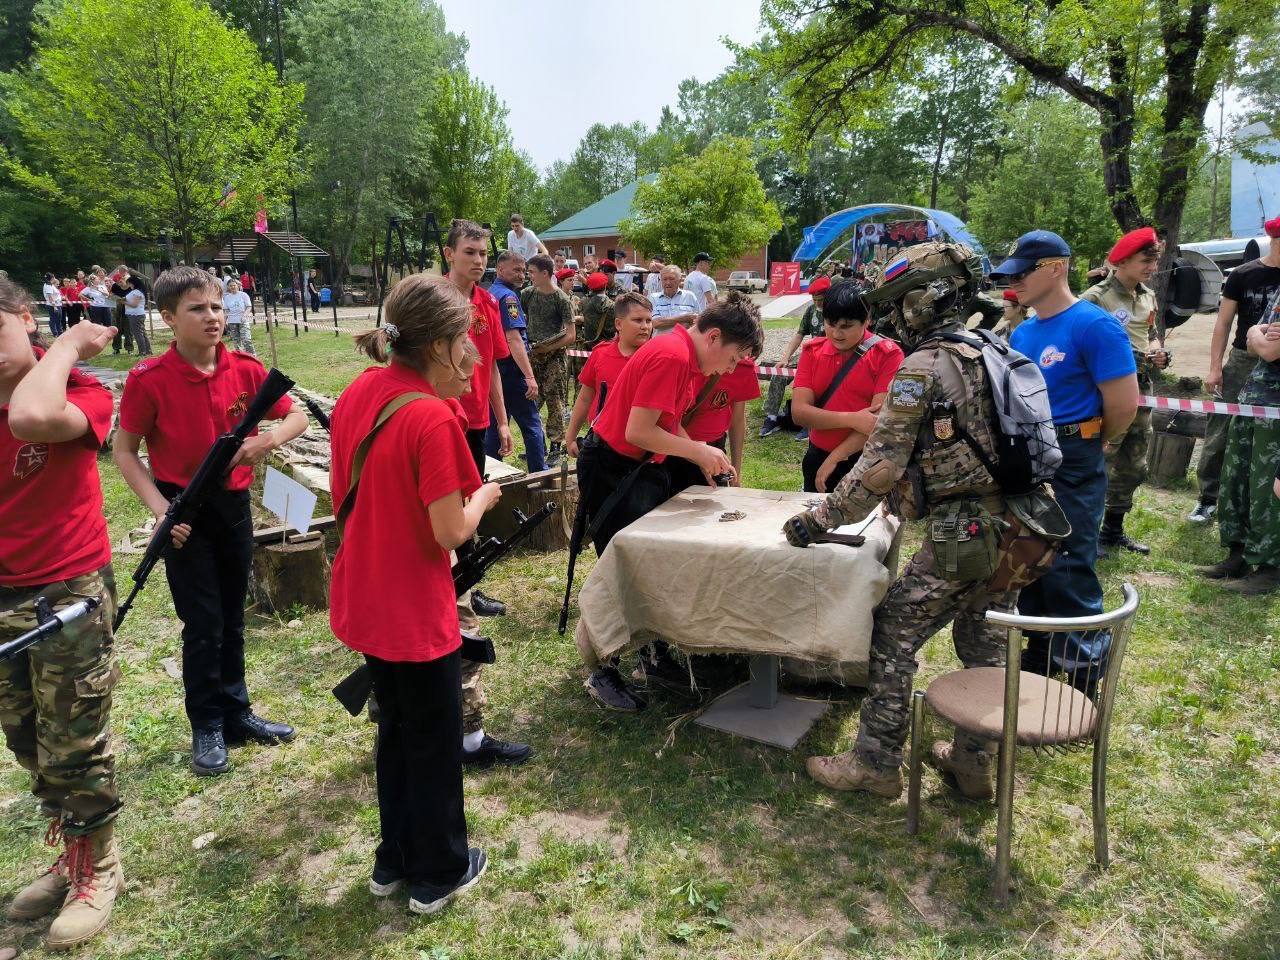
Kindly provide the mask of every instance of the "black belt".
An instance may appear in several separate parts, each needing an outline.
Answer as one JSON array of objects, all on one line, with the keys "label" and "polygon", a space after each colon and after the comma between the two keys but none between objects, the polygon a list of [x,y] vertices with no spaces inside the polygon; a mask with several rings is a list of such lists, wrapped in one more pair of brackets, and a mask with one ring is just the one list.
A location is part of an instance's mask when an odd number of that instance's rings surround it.
[{"label": "black belt", "polygon": [[1085,421],[1069,424],[1055,425],[1056,432],[1059,437],[1066,437],[1079,436],[1082,432],[1082,428],[1097,421],[1099,430],[1098,436],[1084,439],[1101,439],[1101,427],[1100,418],[1091,418]]}]

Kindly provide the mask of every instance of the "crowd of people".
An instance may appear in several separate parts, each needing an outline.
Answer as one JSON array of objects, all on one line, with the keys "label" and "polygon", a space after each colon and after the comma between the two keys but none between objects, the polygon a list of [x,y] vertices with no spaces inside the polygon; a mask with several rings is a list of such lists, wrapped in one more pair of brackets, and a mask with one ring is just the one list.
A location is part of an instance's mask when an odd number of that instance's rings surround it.
[{"label": "crowd of people", "polygon": [[47,313],[50,332],[55,337],[84,320],[103,326],[114,326],[118,331],[112,340],[113,353],[131,352],[136,348],[139,356],[149,356],[152,351],[146,324],[148,297],[146,280],[123,263],[110,272],[95,264],[89,271],[78,270],[61,278],[49,272],[43,276],[42,303]]},{"label": "crowd of people", "polygon": [[[588,538],[599,553],[629,524],[693,483],[741,485],[747,402],[761,395],[755,364],[765,343],[758,307],[745,295],[718,296],[700,255],[686,278],[670,263],[642,272],[592,262],[581,277],[514,229],[487,290],[488,230],[461,219],[448,231],[446,276],[409,275],[388,294],[383,325],[355,341],[375,363],[341,394],[331,416],[331,488],[342,535],[332,574],[330,624],[336,637],[367,660],[378,709],[377,788],[381,830],[368,887],[379,898],[407,889],[410,910],[432,914],[472,887],[487,869],[486,853],[469,842],[463,795],[464,768],[527,762],[534,748],[486,732],[483,665],[463,658],[461,639],[504,605],[475,591],[456,597],[450,569],[502,492],[484,477],[486,455],[512,453],[511,416],[525,435],[530,469],[544,465],[539,408],[545,405],[552,453],[575,457]],[[1007,283],[1008,344],[1033,362],[1046,442],[1012,471],[984,339],[965,326],[983,286],[981,259],[964,244],[929,241],[904,249],[864,284],[845,277],[811,288],[815,301],[786,350],[799,353],[790,416],[808,432],[802,486],[822,499],[787,522],[782,535],[800,549],[882,507],[929,522],[929,534],[876,608],[868,690],[851,750],[807,761],[809,775],[828,788],[897,797],[918,648],[947,624],[965,666],[1002,664],[1005,640],[983,617],[990,608],[1064,618],[1102,612],[1096,557],[1100,542],[1138,550],[1122,527],[1141,473],[1140,384],[1168,362],[1146,287],[1160,248],[1152,231],[1127,233],[1110,253],[1112,276],[1077,299],[1067,283],[1073,253],[1059,235],[1039,229],[1024,235],[994,273]],[[0,457],[0,569],[0,641],[35,627],[37,597],[59,609],[89,596],[102,606],[0,666],[0,724],[17,761],[30,772],[59,859],[10,902],[8,916],[25,921],[54,913],[49,946],[73,947],[104,929],[124,880],[113,827],[121,806],[110,739],[115,583],[96,458],[113,419],[111,393],[76,367],[106,349],[118,332],[108,317],[70,326],[49,345],[39,337],[28,293],[0,276]],[[194,773],[214,777],[230,770],[229,747],[289,742],[296,730],[255,714],[244,674],[244,609],[253,542],[249,497],[254,465],[307,427],[286,395],[266,415],[279,423],[245,442],[222,486],[166,545],[166,576],[182,630],[182,678]],[[112,455],[127,484],[158,519],[187,484],[214,438],[238,422],[268,374],[256,358],[222,344],[226,325],[244,316],[236,279],[181,265],[158,276],[151,296],[175,338],[163,356],[141,360],[126,379]],[[1219,498],[1228,572],[1269,575],[1279,543],[1272,483],[1280,450],[1270,429],[1239,417],[1229,425]],[[1250,364],[1242,400],[1274,403],[1280,380],[1280,236],[1278,217],[1266,259],[1227,286],[1219,327],[1239,313]],[[1098,631],[1034,639],[1022,668],[1062,676],[1091,697],[1105,673],[1111,637]],[[965,797],[990,798],[993,744],[961,734],[932,748],[930,760]],[[629,713],[646,707],[616,660],[593,669],[584,686],[600,706]],[[677,669],[672,651],[656,643],[640,654],[639,679]],[[589,347],[572,408],[567,407],[568,346]],[[782,397],[771,388],[766,413],[776,421]]]}]

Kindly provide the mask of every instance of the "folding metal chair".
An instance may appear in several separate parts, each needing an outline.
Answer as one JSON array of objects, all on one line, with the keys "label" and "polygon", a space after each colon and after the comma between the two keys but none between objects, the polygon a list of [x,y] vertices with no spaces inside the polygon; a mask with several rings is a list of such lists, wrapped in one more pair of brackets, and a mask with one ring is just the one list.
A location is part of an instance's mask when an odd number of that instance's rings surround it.
[{"label": "folding metal chair", "polygon": [[[1106,817],[1106,764],[1109,735],[1118,678],[1140,598],[1132,585],[1123,584],[1123,603],[1115,610],[1091,617],[1073,618],[1029,617],[1002,611],[987,611],[987,620],[1008,628],[1006,664],[1016,669],[1000,667],[971,668],[946,674],[913,695],[909,768],[908,833],[918,832],[922,748],[926,707],[961,730],[987,740],[1000,741],[997,784],[998,819],[994,895],[1001,904],[1008,901],[1010,876],[1015,755],[1018,746],[1061,752],[1092,747],[1092,810],[1096,864],[1104,870],[1109,863]],[[1091,662],[1064,675],[1053,660],[1054,644],[1047,642],[1042,673],[1022,669],[1024,632],[1048,635],[1110,629],[1112,643],[1101,671]]]}]

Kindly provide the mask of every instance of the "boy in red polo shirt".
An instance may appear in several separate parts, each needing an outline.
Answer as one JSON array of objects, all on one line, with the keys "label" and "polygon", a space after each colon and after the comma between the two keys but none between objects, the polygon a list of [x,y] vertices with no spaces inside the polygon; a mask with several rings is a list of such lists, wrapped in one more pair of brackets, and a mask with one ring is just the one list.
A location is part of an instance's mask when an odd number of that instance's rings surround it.
[{"label": "boy in red polo shirt", "polygon": [[[735,294],[705,310],[691,330],[678,325],[670,335],[650,340],[634,354],[610,388],[603,408],[579,451],[579,482],[588,524],[595,529],[592,542],[600,555],[613,535],[670,497],[671,479],[662,461],[667,457],[681,457],[701,470],[705,484],[718,474],[733,474],[733,467],[723,451],[706,443],[690,439],[681,421],[694,402],[698,390],[708,377],[727,374],[756,350],[762,336],[758,309],[746,298]],[[614,663],[598,667],[585,683],[591,697],[607,708],[632,713],[645,705],[629,688]]]},{"label": "boy in red polo shirt", "polygon": [[[857,461],[860,451],[874,428],[878,412],[904,356],[902,350],[893,341],[876,336],[869,331],[870,312],[859,287],[852,283],[835,285],[825,297],[823,317],[825,336],[808,341],[803,347],[793,387],[792,416],[796,423],[809,429],[809,445],[802,463],[805,492],[827,492],[834,489]],[[837,376],[842,377],[831,396],[819,405]]]},{"label": "boy in red polo shirt", "polygon": [[[685,429],[690,439],[707,443],[729,453],[734,475],[732,485],[740,487],[746,429],[746,404],[761,395],[755,359],[763,349],[763,330],[761,339],[753,349],[751,357],[743,360],[729,373],[721,377],[711,387],[709,378],[704,378],[695,396],[701,396],[704,390],[710,390],[685,423]],[[681,458],[671,458],[667,462],[672,484],[672,494],[705,482],[699,469]]]},{"label": "boy in red polo shirt", "polygon": [[[249,492],[255,466],[273,449],[297,437],[307,428],[306,416],[285,396],[267,413],[267,419],[284,419],[280,427],[247,439],[221,488],[211,493],[191,523],[176,526],[164,564],[176,611],[183,624],[183,678],[186,711],[193,730],[192,768],[198,776],[216,775],[228,769],[227,746],[251,740],[269,745],[293,739],[294,731],[290,726],[265,720],[253,714],[244,676],[244,606],[254,545]],[[124,479],[159,520],[172,499],[186,486],[216,438],[237,424],[268,373],[255,357],[227,349],[221,342],[224,326],[221,286],[215,277],[194,267],[180,266],[163,272],[154,285],[154,297],[164,321],[175,332],[168,352],[136,365],[128,375],[120,405],[120,426],[114,441],[114,458]],[[142,463],[137,451],[145,438],[151,470]]]},{"label": "boy in red polo shirt", "polygon": [[65,847],[54,866],[16,895],[5,912],[11,921],[30,921],[60,910],[48,931],[47,945],[64,950],[91,938],[106,926],[123,879],[112,832],[119,805],[109,731],[111,696],[119,675],[113,656],[112,619],[115,591],[96,455],[112,424],[112,395],[93,378],[74,369],[76,361],[96,356],[114,336],[114,328],[82,323],[63,334],[46,354],[38,346],[30,296],[13,282],[0,277],[0,642],[12,640],[37,626],[36,600],[43,597],[56,612],[87,598],[96,598],[101,606],[22,652],[0,661],[0,725],[18,764],[33,774],[33,791],[50,822],[46,842]]},{"label": "boy in red polo shirt", "polygon": [[620,297],[614,305],[617,337],[595,347],[578,377],[580,389],[574,405],[566,432],[568,438],[566,450],[575,460],[579,455],[578,433],[584,425],[593,421],[599,413],[601,388],[613,384],[630,358],[652,337],[652,305],[648,298],[638,294],[628,294]]}]

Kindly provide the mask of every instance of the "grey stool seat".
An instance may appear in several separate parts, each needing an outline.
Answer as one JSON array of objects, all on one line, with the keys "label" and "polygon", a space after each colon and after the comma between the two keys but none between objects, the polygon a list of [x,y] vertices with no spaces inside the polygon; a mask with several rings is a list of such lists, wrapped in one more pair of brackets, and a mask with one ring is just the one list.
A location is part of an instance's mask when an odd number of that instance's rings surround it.
[{"label": "grey stool seat", "polygon": [[[1093,735],[1097,717],[1097,707],[1081,692],[1059,680],[1021,671],[1018,690],[1017,744],[1026,747],[1064,745],[1088,739]],[[947,674],[933,681],[925,691],[925,701],[932,711],[956,727],[987,740],[1000,740],[1004,729],[1006,684],[1005,669],[1001,667],[976,667]]]}]

